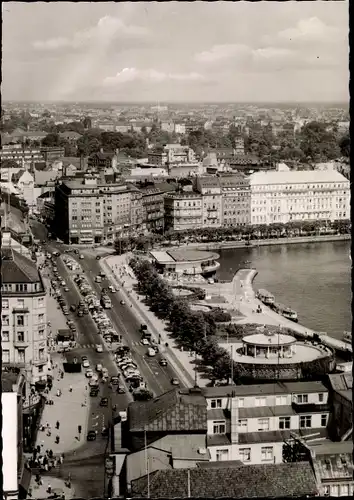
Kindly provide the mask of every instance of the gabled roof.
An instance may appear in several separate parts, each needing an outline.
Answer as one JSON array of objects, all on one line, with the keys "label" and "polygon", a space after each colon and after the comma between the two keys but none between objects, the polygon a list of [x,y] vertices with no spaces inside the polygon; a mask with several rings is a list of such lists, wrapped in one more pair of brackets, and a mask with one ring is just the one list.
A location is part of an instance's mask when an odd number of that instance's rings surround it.
[{"label": "gabled roof", "polygon": [[[282,497],[313,495],[318,493],[314,474],[310,464],[306,462],[272,464],[262,465],[243,465],[234,467],[179,469],[170,469],[153,472],[149,475],[149,492],[151,498],[185,498],[189,497],[200,498],[218,498],[227,497],[231,498]],[[132,496],[148,497],[148,477],[144,476],[132,482]]]},{"label": "gabled roof", "polygon": [[92,153],[89,158],[97,158],[100,160],[112,159],[115,155],[115,153],[113,152],[94,152],[96,153]]},{"label": "gabled roof", "polygon": [[128,407],[128,416],[129,430],[140,432],[145,430],[159,432],[178,431],[182,432],[195,431],[206,431],[207,427],[207,418],[206,403],[205,399],[200,392],[193,392],[174,389],[150,401],[144,402],[137,402],[131,403]]},{"label": "gabled roof", "polygon": [[12,248],[2,248],[1,251],[2,267],[1,271],[2,279],[2,283],[37,283],[41,281],[37,268],[35,263]]},{"label": "gabled roof", "polygon": [[68,131],[64,132],[61,132],[57,135],[62,138],[75,139],[79,139],[81,136],[81,134],[77,132],[73,131]]}]

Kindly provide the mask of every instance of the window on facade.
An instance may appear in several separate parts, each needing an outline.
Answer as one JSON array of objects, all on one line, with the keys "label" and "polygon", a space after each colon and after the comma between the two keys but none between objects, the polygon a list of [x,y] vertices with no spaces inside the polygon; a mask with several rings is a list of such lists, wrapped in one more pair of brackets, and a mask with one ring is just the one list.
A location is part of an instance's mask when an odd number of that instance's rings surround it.
[{"label": "window on facade", "polygon": [[44,314],[39,314],[38,317],[38,321],[39,323],[43,323],[44,321]]},{"label": "window on facade", "polygon": [[18,292],[27,291],[27,284],[16,284],[16,292]]},{"label": "window on facade", "polygon": [[270,427],[269,418],[261,418],[259,419],[258,420],[258,431],[269,431],[269,425]]},{"label": "window on facade", "polygon": [[271,446],[261,447],[261,461],[273,461],[274,459],[274,454],[273,447]]},{"label": "window on facade", "polygon": [[340,496],[349,496],[349,484],[343,484],[341,485],[340,486]]},{"label": "window on facade", "polygon": [[38,306],[41,307],[44,305],[44,298],[39,298],[38,301]]},{"label": "window on facade", "polygon": [[327,421],[328,419],[327,414],[322,414],[321,417],[321,427],[326,427],[327,425]]},{"label": "window on facade", "polygon": [[239,419],[238,422],[238,427],[240,428],[247,429],[248,423],[247,419]]},{"label": "window on facade", "polygon": [[240,461],[245,462],[249,462],[251,459],[251,448],[240,448],[239,451],[239,457]]},{"label": "window on facade", "polygon": [[9,331],[7,331],[3,330],[1,334],[2,338],[2,342],[9,342]]},{"label": "window on facade", "polygon": [[25,340],[25,335],[23,331],[18,331],[17,334],[17,341],[20,342],[24,342]]},{"label": "window on facade", "polygon": [[225,434],[226,432],[226,425],[225,421],[213,421],[213,433],[216,434]]},{"label": "window on facade", "polygon": [[3,348],[2,353],[2,361],[5,363],[9,363],[10,361],[10,351],[8,350],[4,350]]},{"label": "window on facade", "polygon": [[255,406],[258,407],[262,406],[266,406],[266,398],[264,397],[256,397],[255,400]]},{"label": "window on facade", "polygon": [[216,450],[216,461],[227,461],[229,458],[229,451],[226,449],[219,449],[221,450]]},{"label": "window on facade", "polygon": [[281,396],[276,396],[276,405],[281,405],[283,406],[287,404],[287,396],[283,395]]},{"label": "window on facade", "polygon": [[324,400],[324,394],[323,393],[319,393],[318,398],[319,398],[319,402],[323,402]]},{"label": "window on facade", "polygon": [[211,401],[211,408],[221,408],[222,406],[222,400],[220,399],[214,399],[212,400]]},{"label": "window on facade", "polygon": [[311,428],[312,417],[309,415],[304,415],[300,416],[300,428]]},{"label": "window on facade", "polygon": [[43,349],[39,349],[39,360],[44,360],[44,349],[42,348]]},{"label": "window on facade", "polygon": [[23,349],[19,349],[18,352],[18,362],[23,363],[25,363],[25,350]]},{"label": "window on facade", "polygon": [[5,326],[9,326],[9,315],[2,315],[2,324]]},{"label": "window on facade", "polygon": [[17,318],[17,326],[24,326],[24,316],[22,315],[18,315]]},{"label": "window on facade", "polygon": [[308,395],[306,394],[303,395],[299,394],[301,395],[297,395],[297,403],[299,404],[303,404],[308,403]]},{"label": "window on facade", "polygon": [[39,329],[38,332],[39,338],[44,338],[44,329]]},{"label": "window on facade", "polygon": [[7,299],[3,299],[2,302],[2,309],[9,309],[9,301]]},{"label": "window on facade", "polygon": [[279,429],[290,429],[290,424],[291,420],[290,417],[279,417]]}]

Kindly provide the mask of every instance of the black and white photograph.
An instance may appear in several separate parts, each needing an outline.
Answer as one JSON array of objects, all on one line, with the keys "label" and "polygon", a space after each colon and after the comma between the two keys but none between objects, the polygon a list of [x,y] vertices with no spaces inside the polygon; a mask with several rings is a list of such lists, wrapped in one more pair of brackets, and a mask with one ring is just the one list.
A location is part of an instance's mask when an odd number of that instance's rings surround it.
[{"label": "black and white photograph", "polygon": [[17,2],[2,3],[2,88],[0,161],[1,251],[2,468],[4,500],[178,499],[267,499],[353,496],[353,465],[350,116],[349,107],[349,1],[313,1]]}]

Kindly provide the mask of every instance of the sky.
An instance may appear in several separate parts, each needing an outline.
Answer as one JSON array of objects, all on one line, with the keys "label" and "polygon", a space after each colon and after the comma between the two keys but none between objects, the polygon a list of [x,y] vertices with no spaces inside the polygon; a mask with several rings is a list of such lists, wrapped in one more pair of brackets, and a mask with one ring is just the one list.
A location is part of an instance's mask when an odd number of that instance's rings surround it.
[{"label": "sky", "polygon": [[2,96],[4,100],[40,101],[193,102],[348,102],[349,95],[348,3],[339,1],[287,2],[196,2],[125,2],[75,3],[63,2],[3,3],[2,60]]}]

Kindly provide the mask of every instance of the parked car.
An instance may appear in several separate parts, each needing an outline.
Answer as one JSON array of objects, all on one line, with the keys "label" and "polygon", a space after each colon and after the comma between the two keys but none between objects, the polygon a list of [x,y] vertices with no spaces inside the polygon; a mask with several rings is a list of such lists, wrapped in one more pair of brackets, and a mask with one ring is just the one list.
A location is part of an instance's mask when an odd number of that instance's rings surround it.
[{"label": "parked car", "polygon": [[179,385],[179,380],[176,378],[172,378],[171,380],[171,384],[176,386]]},{"label": "parked car", "polygon": [[80,258],[79,256],[80,260],[84,259],[84,255],[82,254],[80,254]]},{"label": "parked car", "polygon": [[147,338],[143,338],[141,341],[141,344],[144,345],[148,345],[150,344],[148,339]]},{"label": "parked car", "polygon": [[87,441],[92,441],[96,440],[96,432],[92,430],[87,433]]},{"label": "parked car", "polygon": [[76,307],[73,303],[70,307],[70,310],[74,312],[76,311]]},{"label": "parked car", "polygon": [[125,390],[121,387],[118,387],[117,389],[117,393],[120,394],[125,394]]},{"label": "parked car", "polygon": [[102,372],[103,366],[102,368],[102,364],[98,363],[96,366],[96,371],[101,372]]},{"label": "parked car", "polygon": [[103,368],[102,371],[102,376],[106,378],[110,377],[109,376],[108,370],[107,368]]},{"label": "parked car", "polygon": [[108,398],[104,397],[102,399],[101,397],[100,406],[105,407],[109,406],[108,405]]},{"label": "parked car", "polygon": [[82,355],[81,358],[82,361],[84,361],[88,359],[86,355]]},{"label": "parked car", "polygon": [[121,305],[125,305],[125,301],[123,300],[121,300],[120,303]]},{"label": "parked car", "polygon": [[98,396],[99,392],[99,391],[98,387],[91,387],[90,392],[90,396],[92,397],[94,397]]},{"label": "parked car", "polygon": [[96,347],[96,352],[98,353],[102,353],[103,351],[103,346],[101,344],[97,344]]},{"label": "parked car", "polygon": [[159,362],[160,365],[163,366],[167,366],[167,364],[168,364],[166,359],[165,358],[161,358],[161,360]]},{"label": "parked car", "polygon": [[91,378],[93,375],[93,370],[91,369],[87,369],[85,373],[85,375],[87,378]]},{"label": "parked car", "polygon": [[119,385],[119,376],[112,376],[110,380],[111,384],[114,385]]},{"label": "parked car", "polygon": [[87,359],[83,361],[82,366],[85,368],[89,368],[90,366],[90,364],[88,360]]}]

